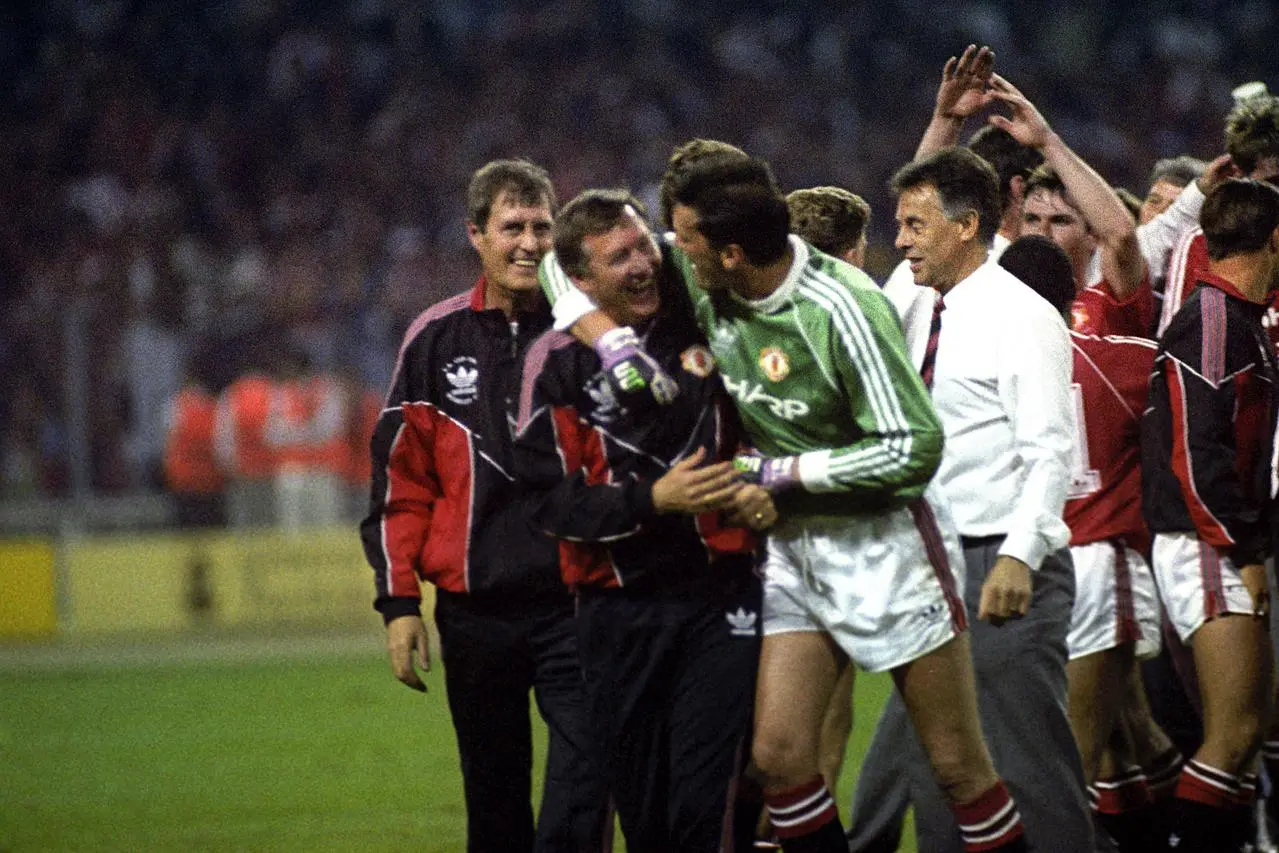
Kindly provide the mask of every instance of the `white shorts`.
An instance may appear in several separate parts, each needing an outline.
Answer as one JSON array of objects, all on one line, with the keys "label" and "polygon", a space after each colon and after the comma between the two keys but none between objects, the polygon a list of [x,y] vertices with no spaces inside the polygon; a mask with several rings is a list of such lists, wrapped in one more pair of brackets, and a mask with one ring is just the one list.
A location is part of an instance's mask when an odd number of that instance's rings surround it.
[{"label": "white shorts", "polygon": [[962,594],[963,553],[949,515],[921,498],[905,508],[861,516],[806,516],[782,519],[769,533],[764,572],[763,633],[824,632],[830,635],[859,667],[870,672],[885,671],[909,662],[941,646],[967,628]]},{"label": "white shorts", "polygon": [[1227,613],[1252,614],[1254,609],[1252,598],[1243,582],[1238,567],[1215,547],[1188,533],[1161,534],[1155,536],[1152,554],[1153,568],[1165,609],[1180,638],[1187,643],[1204,622]]},{"label": "white shorts", "polygon": [[1070,547],[1076,581],[1076,590],[1067,642],[1070,660],[1110,649],[1129,642],[1136,642],[1136,653],[1139,658],[1151,657],[1158,653],[1161,643],[1161,619],[1153,573],[1140,554],[1117,540],[1111,540]]}]

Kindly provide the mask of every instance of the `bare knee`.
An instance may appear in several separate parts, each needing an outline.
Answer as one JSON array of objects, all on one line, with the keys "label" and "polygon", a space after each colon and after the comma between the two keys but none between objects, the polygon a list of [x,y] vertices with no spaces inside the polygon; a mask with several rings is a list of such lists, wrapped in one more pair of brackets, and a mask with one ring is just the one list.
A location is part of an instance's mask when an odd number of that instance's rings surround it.
[{"label": "bare knee", "polygon": [[756,730],[752,745],[752,762],[759,774],[765,787],[771,789],[791,787],[804,783],[817,774],[816,746],[809,740],[783,728]]}]

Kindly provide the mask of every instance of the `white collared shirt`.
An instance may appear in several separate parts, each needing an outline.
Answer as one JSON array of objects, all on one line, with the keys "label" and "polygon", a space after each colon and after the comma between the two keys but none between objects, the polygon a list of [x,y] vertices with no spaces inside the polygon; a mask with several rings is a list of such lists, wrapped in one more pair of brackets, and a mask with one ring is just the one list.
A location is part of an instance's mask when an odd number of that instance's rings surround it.
[{"label": "white collared shirt", "polygon": [[990,259],[946,294],[934,374],[933,401],[945,431],[946,446],[935,481],[947,500],[961,536],[1007,536],[999,551],[1038,569],[1045,556],[1067,545],[1070,533],[1062,519],[1068,484],[1075,428],[1070,390],[1072,363],[1070,338],[1064,321],[1045,300]]}]

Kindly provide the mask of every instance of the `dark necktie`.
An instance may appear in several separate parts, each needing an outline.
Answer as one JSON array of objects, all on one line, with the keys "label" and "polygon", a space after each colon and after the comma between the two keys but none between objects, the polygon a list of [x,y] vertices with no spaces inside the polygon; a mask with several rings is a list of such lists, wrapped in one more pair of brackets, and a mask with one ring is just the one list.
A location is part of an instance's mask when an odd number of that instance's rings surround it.
[{"label": "dark necktie", "polygon": [[933,384],[935,365],[941,327],[941,314],[945,307],[944,300],[939,294],[935,294],[935,298],[929,332],[920,372],[921,377],[926,388],[931,391]]}]

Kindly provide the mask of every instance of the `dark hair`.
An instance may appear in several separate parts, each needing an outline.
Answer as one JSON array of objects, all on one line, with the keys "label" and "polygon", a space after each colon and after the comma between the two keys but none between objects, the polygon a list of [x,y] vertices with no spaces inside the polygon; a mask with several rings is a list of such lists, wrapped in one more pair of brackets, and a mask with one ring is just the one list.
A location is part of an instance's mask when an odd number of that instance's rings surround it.
[{"label": "dark hair", "polygon": [[732,156],[749,159],[749,155],[741,149],[729,143],[711,139],[695,138],[676,147],[668,160],[667,167],[659,185],[659,200],[661,221],[663,226],[668,229],[672,228],[672,211],[674,203],[672,186],[680,174],[699,161],[715,155]]},{"label": "dark hair", "polygon": [[891,180],[892,191],[898,195],[909,189],[924,185],[933,185],[937,190],[943,212],[947,219],[954,221],[971,212],[978,216],[978,238],[988,245],[998,229],[1000,218],[998,178],[992,166],[978,155],[963,147],[950,147],[941,150],[926,158],[910,163],[898,170]]},{"label": "dark hair", "polygon": [[1279,98],[1271,94],[1244,99],[1237,103],[1227,116],[1225,128],[1226,149],[1234,163],[1246,176],[1265,158],[1279,156]]},{"label": "dark hair", "polygon": [[1204,161],[1189,155],[1180,155],[1175,157],[1160,159],[1153,166],[1149,182],[1151,186],[1160,181],[1165,181],[1184,188],[1199,177],[1205,170],[1207,165]]},{"label": "dark hair", "polygon": [[1024,235],[1011,243],[1005,250],[998,261],[999,265],[1023,282],[1052,305],[1058,313],[1066,313],[1076,297],[1075,277],[1071,261],[1065,250],[1049,238],[1039,235]]},{"label": "dark hair", "polygon": [[1017,141],[1009,132],[988,123],[976,131],[969,139],[966,147],[988,162],[996,172],[999,189],[999,208],[1002,214],[1007,210],[1011,196],[1011,185],[1013,178],[1020,177],[1024,179],[1044,161],[1042,153]]},{"label": "dark hair", "polygon": [[758,266],[775,262],[783,257],[787,248],[790,221],[788,207],[768,164],[760,159],[740,156],[732,153],[722,153],[701,158],[676,173],[669,171],[672,203],[690,207],[698,213],[698,229],[713,249],[722,249],[730,245],[740,246],[749,262]]},{"label": "dark hair", "polygon": [[792,191],[786,198],[791,220],[791,230],[823,252],[838,256],[857,246],[862,239],[869,222],[871,212],[868,203],[859,196],[841,187],[820,186]]},{"label": "dark hair", "polygon": [[470,180],[467,191],[467,222],[476,225],[482,230],[486,228],[493,204],[504,192],[520,204],[534,206],[544,203],[553,211],[556,205],[555,194],[549,175],[545,169],[525,159],[505,159],[491,161],[476,171]]},{"label": "dark hair", "polygon": [[568,274],[581,277],[587,273],[589,261],[588,253],[582,245],[586,237],[607,232],[617,225],[625,216],[627,207],[633,208],[642,219],[647,219],[647,210],[627,189],[587,189],[567,203],[556,217],[554,227],[554,248],[559,263]]},{"label": "dark hair", "polygon": [[1279,224],[1279,188],[1266,182],[1247,179],[1229,179],[1221,183],[1210,192],[1201,211],[1200,220],[1210,259],[1220,260],[1239,254],[1257,251],[1263,248]]}]

